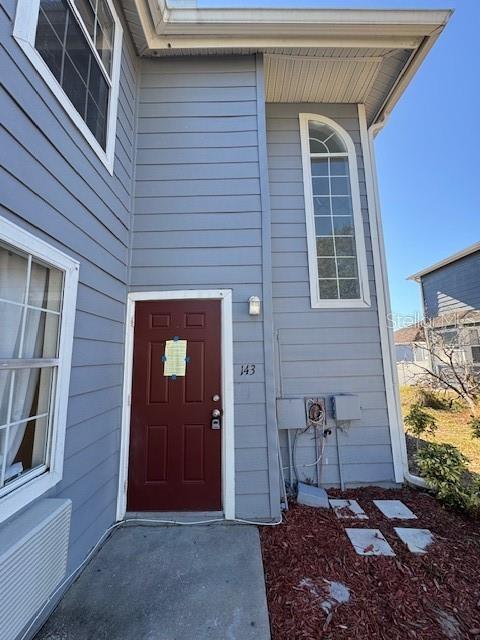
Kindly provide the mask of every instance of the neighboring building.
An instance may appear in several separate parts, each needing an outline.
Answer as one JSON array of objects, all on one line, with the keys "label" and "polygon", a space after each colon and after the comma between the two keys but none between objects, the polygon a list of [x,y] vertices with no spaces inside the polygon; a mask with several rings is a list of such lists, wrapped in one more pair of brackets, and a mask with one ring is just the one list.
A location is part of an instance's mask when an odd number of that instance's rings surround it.
[{"label": "neighboring building", "polygon": [[408,277],[420,284],[425,317],[427,319],[435,318],[453,312],[462,312],[474,310],[480,310],[480,241],[452,255]]},{"label": "neighboring building", "polygon": [[420,383],[425,376],[425,369],[429,369],[430,363],[429,356],[425,339],[425,334],[423,324],[418,323],[397,330],[393,333],[394,338],[398,377],[400,385],[414,385]]},{"label": "neighboring building", "polygon": [[[420,284],[425,317],[425,325],[426,337],[430,350],[454,349],[457,362],[475,367],[480,366],[480,241],[465,249],[409,277]],[[436,366],[444,367],[444,363],[434,362]]]},{"label": "neighboring building", "polygon": [[[326,486],[401,483],[405,466],[403,431],[394,385],[393,338],[387,326],[389,302],[372,141],[450,17],[448,11],[198,9],[194,1],[134,0],[7,0],[1,4],[1,71],[0,310],[2,321],[0,379],[0,638],[30,637],[61,596],[60,580],[75,571],[111,525],[130,512],[219,512],[217,517],[276,520],[280,515],[280,473],[289,463],[288,430],[278,433],[276,399],[325,397],[332,434],[326,444],[321,480]],[[304,479],[318,456],[311,435],[296,438],[296,467]],[[358,419],[335,433],[331,398],[340,393],[358,397],[339,403]],[[286,426],[305,427],[305,415],[301,415]]]},{"label": "neighboring building", "polygon": [[426,359],[425,347],[426,345],[423,325],[419,323],[393,331],[396,356],[396,362],[411,362],[424,361]]}]

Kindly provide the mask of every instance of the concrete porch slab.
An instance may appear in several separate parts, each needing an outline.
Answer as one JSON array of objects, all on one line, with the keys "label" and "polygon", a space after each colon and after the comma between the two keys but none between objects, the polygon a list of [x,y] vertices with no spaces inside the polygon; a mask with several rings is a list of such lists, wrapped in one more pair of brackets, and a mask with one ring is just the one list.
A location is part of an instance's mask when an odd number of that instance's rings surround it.
[{"label": "concrete porch slab", "polygon": [[259,535],[255,527],[218,524],[206,526],[122,527],[115,532],[68,591],[51,617],[37,636],[37,640],[193,640],[269,640],[270,636]]}]

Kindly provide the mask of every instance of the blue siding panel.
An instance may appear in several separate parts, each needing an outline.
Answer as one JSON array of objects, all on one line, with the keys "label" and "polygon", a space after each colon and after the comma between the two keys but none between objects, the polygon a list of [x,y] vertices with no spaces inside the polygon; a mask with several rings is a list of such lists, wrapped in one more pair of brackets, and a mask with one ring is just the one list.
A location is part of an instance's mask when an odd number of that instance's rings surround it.
[{"label": "blue siding panel", "polygon": [[480,310],[480,250],[458,260],[422,277],[421,281],[426,317],[431,318],[448,313],[457,311]]},{"label": "blue siding panel", "polygon": [[136,84],[135,55],[124,30],[114,173],[112,177],[12,37],[15,3],[9,2],[0,6],[0,67],[2,71],[0,141],[0,214],[80,261],[80,271],[65,449],[64,478],[48,495],[73,499],[73,511],[68,570],[76,568],[88,552],[114,521],[117,493],[122,392],[124,324],[127,285],[131,216]]},{"label": "blue siding panel", "polygon": [[[142,61],[139,100],[139,125],[130,290],[233,289],[236,465],[237,516],[270,518],[274,507],[270,506],[263,342],[263,321],[247,315],[247,300],[252,295],[262,296],[262,212],[257,125],[256,85],[257,81],[255,58],[246,56],[229,58],[198,58]],[[256,365],[256,376],[240,376],[240,364],[253,361]]]},{"label": "blue siding panel", "polygon": [[[318,396],[327,398],[336,393],[357,393],[362,407],[362,420],[353,424],[340,438],[344,467],[344,479],[350,485],[374,482],[393,484],[394,478],[379,330],[365,184],[356,105],[269,104],[267,108],[270,189],[272,212],[272,249],[274,324],[277,340],[278,381],[276,394],[287,396]],[[369,309],[311,309],[310,301],[303,182],[298,115],[303,112],[318,113],[334,119],[349,132],[355,144],[357,155],[372,304]],[[310,466],[316,457],[311,435],[300,436],[296,449],[299,474],[305,479],[315,480],[315,468]],[[327,442],[322,480],[325,485],[339,484],[338,457],[334,435]],[[282,432],[280,438],[284,464],[288,465],[286,435]],[[328,425],[334,428],[335,424],[328,409]]]}]

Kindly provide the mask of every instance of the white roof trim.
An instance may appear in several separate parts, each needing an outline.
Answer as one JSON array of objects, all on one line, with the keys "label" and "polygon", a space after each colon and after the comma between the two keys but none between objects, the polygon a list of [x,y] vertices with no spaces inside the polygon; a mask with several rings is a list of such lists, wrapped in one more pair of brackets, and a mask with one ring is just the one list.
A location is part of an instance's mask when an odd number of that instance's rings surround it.
[{"label": "white roof trim", "polygon": [[480,250],[480,241],[460,251],[412,275],[407,278],[409,280],[414,280],[419,282],[421,277],[430,273],[449,264],[457,261]]},{"label": "white roof trim", "polygon": [[[175,37],[182,38],[181,45],[183,49],[192,46],[187,36],[193,36],[196,48],[200,39],[216,36],[216,42],[204,42],[202,46],[232,47],[232,39],[225,36],[235,35],[241,42],[241,46],[264,46],[257,39],[261,37],[270,38],[277,42],[270,46],[286,46],[284,35],[296,41],[305,36],[328,38],[370,38],[377,42],[379,38],[386,37],[401,39],[404,46],[418,46],[419,39],[433,35],[448,22],[452,12],[448,10],[409,10],[293,9],[193,8],[188,6],[192,3],[173,4],[165,0],[134,0],[145,31],[148,6],[152,22],[146,34],[150,49],[179,47],[180,43],[171,41]],[[170,36],[169,42],[158,36]]]},{"label": "white roof trim", "polygon": [[319,47],[340,48],[387,48],[412,50],[412,56],[399,74],[394,85],[378,112],[370,119],[369,124],[381,127],[413,76],[452,15],[452,10],[424,10],[320,9],[272,8],[266,9],[244,8],[197,8],[194,0],[131,0],[135,6],[145,39],[139,50],[140,55],[160,53],[164,50],[190,50],[215,49],[220,52],[224,49],[248,49],[266,52],[271,48],[315,48]]},{"label": "white roof trim", "polygon": [[210,26],[216,23],[229,24],[279,25],[284,24],[292,25],[311,24],[339,27],[339,26],[364,25],[372,29],[376,26],[389,26],[405,30],[412,34],[412,29],[419,35],[429,35],[441,24],[446,24],[451,14],[451,10],[419,10],[403,9],[397,10],[385,9],[377,10],[365,9],[283,8],[207,8],[200,8],[188,7],[186,3],[179,6],[165,0],[149,0],[149,5],[156,4],[164,23],[186,24],[190,23],[198,26]]}]

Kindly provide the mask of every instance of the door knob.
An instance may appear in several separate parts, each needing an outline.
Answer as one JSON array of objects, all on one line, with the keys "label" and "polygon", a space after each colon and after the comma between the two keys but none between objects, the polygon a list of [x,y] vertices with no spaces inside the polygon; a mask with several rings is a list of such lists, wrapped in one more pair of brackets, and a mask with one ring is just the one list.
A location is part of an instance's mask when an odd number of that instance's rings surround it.
[{"label": "door knob", "polygon": [[221,411],[219,409],[216,409],[212,410],[212,417],[215,418],[219,418],[221,414]]}]

